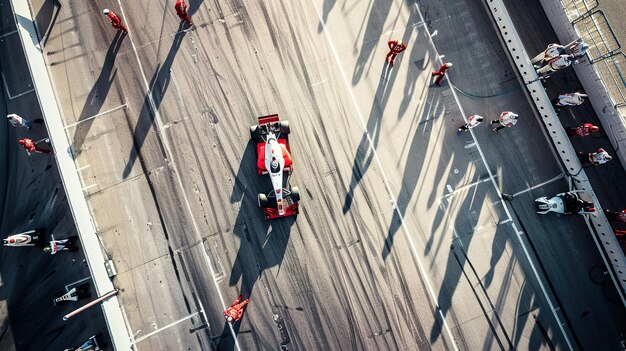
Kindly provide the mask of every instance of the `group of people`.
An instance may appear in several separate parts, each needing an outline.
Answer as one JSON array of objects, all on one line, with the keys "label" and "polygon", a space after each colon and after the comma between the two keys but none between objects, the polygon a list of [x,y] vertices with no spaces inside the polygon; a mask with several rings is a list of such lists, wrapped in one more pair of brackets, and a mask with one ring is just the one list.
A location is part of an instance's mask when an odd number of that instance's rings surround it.
[{"label": "group of people", "polygon": [[[551,44],[542,52],[533,58],[532,62],[535,67],[540,78],[546,78],[552,73],[567,67],[574,63],[578,63],[577,59],[585,55],[588,47],[581,39],[570,43],[567,47],[559,44]],[[561,94],[552,101],[557,115],[560,113],[561,108],[581,105],[588,95],[578,92]],[[581,152],[576,153],[582,165],[601,165],[613,159],[604,148],[600,148],[594,152],[587,153]],[[509,111],[503,111],[498,119],[490,121],[490,125],[499,124],[491,130],[496,133],[501,129],[514,126],[517,122],[519,115]],[[567,135],[574,137],[585,137],[601,131],[599,127],[590,123],[585,123],[579,126],[565,128]],[[457,136],[481,124],[485,119],[479,115],[471,115],[467,122],[458,128]],[[403,51],[406,47],[401,41],[389,41],[390,51],[386,60],[392,64],[398,53]],[[452,67],[452,63],[443,63],[438,71],[432,72],[430,76],[437,77],[435,84],[440,85],[448,69]],[[605,210],[605,214],[610,221],[626,222],[626,209],[619,212],[614,212],[610,210]],[[623,234],[626,238],[626,230]]]},{"label": "group of people", "polygon": [[[25,138],[19,139],[18,143],[24,147],[29,155],[32,153],[53,154],[55,153],[51,150],[46,148],[39,147],[39,143],[44,141],[49,143],[48,137],[38,141],[34,141],[30,138],[26,137]],[[13,113],[7,115],[7,121],[13,126],[17,128],[21,127],[26,129],[27,131],[31,131],[32,124],[29,120],[18,115]]]},{"label": "group of people", "polygon": [[[113,28],[126,34],[128,33],[128,29],[123,23],[123,22],[119,16],[109,9],[104,9],[103,13],[109,20]],[[185,22],[192,26],[193,24],[187,10],[188,6],[185,0],[176,0],[174,7],[181,22]]]}]

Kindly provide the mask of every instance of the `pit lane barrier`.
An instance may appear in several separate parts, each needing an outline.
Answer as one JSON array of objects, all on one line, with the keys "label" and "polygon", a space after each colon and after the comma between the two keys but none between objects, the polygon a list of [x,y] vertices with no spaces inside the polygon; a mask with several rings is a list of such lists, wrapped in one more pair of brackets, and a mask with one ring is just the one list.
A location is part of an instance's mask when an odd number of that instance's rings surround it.
[{"label": "pit lane barrier", "polygon": [[[10,0],[18,31],[36,93],[51,143],[55,152],[55,158],[81,243],[97,294],[101,296],[116,290],[108,273],[111,269],[109,259],[102,250],[88,205],[81,187],[81,183],[74,161],[69,152],[69,143],[66,135],[59,107],[56,100],[43,55],[40,49],[40,39],[33,20],[28,2],[21,0]],[[117,296],[109,296],[101,305],[110,335],[113,347],[117,350],[131,350],[131,341]]]},{"label": "pit lane barrier", "polygon": [[[626,258],[606,216],[571,143],[541,82],[525,49],[502,0],[484,0],[484,4],[488,8],[499,31],[502,39],[527,89],[529,95],[536,107],[540,117],[562,162],[576,189],[584,190],[592,197],[597,215],[585,217],[592,236],[623,304],[626,308]],[[577,33],[570,31],[558,36],[562,43],[568,43],[579,38]],[[590,90],[585,91],[595,108],[598,94]],[[553,22],[553,27],[559,32]],[[539,0],[544,4],[545,0]]]}]

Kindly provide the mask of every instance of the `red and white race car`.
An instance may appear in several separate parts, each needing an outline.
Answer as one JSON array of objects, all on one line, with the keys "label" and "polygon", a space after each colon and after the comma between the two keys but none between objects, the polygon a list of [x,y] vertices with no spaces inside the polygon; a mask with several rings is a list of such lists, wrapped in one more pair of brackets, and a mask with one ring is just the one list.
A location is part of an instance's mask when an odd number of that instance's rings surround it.
[{"label": "red and white race car", "polygon": [[45,232],[43,229],[34,229],[28,231],[17,234],[10,235],[5,239],[3,239],[3,246],[15,247],[24,246],[38,246],[41,242],[41,238]]},{"label": "red and white race car", "polygon": [[272,189],[268,194],[258,193],[258,206],[264,210],[266,219],[270,219],[289,216],[298,214],[298,209],[300,197],[299,188],[290,186],[289,179],[293,169],[288,140],[290,130],[288,121],[280,121],[278,114],[258,117],[258,124],[250,127],[251,139],[256,142],[258,175],[269,174],[272,185]]}]

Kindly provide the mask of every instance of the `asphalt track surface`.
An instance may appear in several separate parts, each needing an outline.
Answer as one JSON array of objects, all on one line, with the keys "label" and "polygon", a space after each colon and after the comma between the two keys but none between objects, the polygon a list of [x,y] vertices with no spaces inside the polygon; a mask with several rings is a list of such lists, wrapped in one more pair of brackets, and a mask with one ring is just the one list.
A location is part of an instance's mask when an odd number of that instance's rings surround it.
[{"label": "asphalt track surface", "polygon": [[[414,2],[304,1],[189,1],[195,28],[184,32],[169,1],[110,2],[98,1],[66,3],[59,10],[32,0],[46,43],[44,50],[76,160],[103,245],[118,267],[114,281],[137,349],[303,350],[490,349],[615,349],[624,326],[623,307],[602,272],[602,261],[581,217],[537,216],[532,199],[566,190],[567,181],[492,27],[491,19],[480,2],[460,1],[445,5],[437,1],[419,1],[427,26],[422,25]],[[275,113],[291,122],[290,140],[295,167],[292,183],[303,191],[300,216],[266,222],[256,206],[256,192],[268,190],[269,182],[256,174],[254,145],[249,141],[248,128],[258,116]],[[506,109],[523,116],[517,126],[494,134],[486,123],[460,137],[454,133],[465,117],[477,113],[490,120]],[[221,311],[240,293],[252,300],[241,323],[225,324]],[[384,66],[387,39],[402,38],[408,46],[389,73]],[[455,64],[443,87],[432,87],[430,72],[440,64],[437,53]],[[100,12],[106,6],[121,15],[131,32],[127,37],[115,33]],[[502,203],[500,193],[516,194],[512,202]],[[54,25],[49,29],[44,22],[54,17]],[[426,29],[435,34],[431,45]]]},{"label": "asphalt track surface", "polygon": [[[1,85],[0,114],[3,120],[0,124],[0,143],[4,152],[0,153],[0,213],[0,235],[4,238],[10,234],[37,228],[47,228],[46,241],[53,233],[56,239],[77,235],[54,159],[48,155],[34,154],[28,156],[17,140],[26,136],[38,141],[47,135],[22,48],[8,1],[0,1],[0,59]],[[65,291],[65,286],[75,282],[90,283],[90,273],[81,251],[51,255],[42,253],[42,247],[13,248],[0,246],[0,272],[2,279],[0,286],[1,313],[0,350],[62,350],[80,345],[92,335],[101,334],[101,344],[109,344],[105,321],[101,309],[95,307],[66,321],[61,320],[64,315],[84,304],[87,300],[56,305],[52,301],[57,292]],[[31,120],[33,124],[30,131],[14,128],[4,121],[6,113],[17,113]]]}]

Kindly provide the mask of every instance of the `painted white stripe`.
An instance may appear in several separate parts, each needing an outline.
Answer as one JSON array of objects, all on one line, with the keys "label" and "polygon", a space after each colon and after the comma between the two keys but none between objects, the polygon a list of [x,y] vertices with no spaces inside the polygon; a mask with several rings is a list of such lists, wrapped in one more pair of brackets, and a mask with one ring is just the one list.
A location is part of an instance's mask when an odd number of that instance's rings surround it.
[{"label": "painted white stripe", "polygon": [[13,30],[13,31],[5,33],[5,34],[0,35],[0,38],[3,38],[10,35],[17,33],[17,30]]},{"label": "painted white stripe", "polygon": [[[142,78],[147,94],[149,106],[155,117],[154,121],[157,126],[157,131],[161,137],[165,151],[169,160],[173,159],[169,140],[167,134],[162,132],[163,122],[159,111],[156,107],[150,86],[147,78],[135,44],[130,31],[128,37],[141,73]],[[182,198],[189,216],[191,220],[196,240],[201,240],[200,231],[186,192],[180,174],[181,174],[174,162],[169,165],[173,169],[177,184],[181,191]],[[211,259],[203,248],[202,253],[211,274],[213,284],[216,290],[217,295],[224,310],[227,308],[224,298],[218,284],[216,274]],[[232,324],[228,324],[237,350],[241,350],[237,338],[237,334],[234,330]],[[129,18],[125,15],[121,0],[117,0],[123,19],[127,22],[127,26],[131,28]],[[202,303],[198,297],[197,302],[200,306],[200,310],[204,315],[205,311]],[[190,285],[195,289],[195,284]]]},{"label": "painted white stripe", "polygon": [[12,100],[35,91],[35,89],[34,88],[23,92],[18,94],[19,95],[11,95],[8,85],[5,77],[3,72],[2,74],[2,78],[5,88],[6,93],[9,100]]},{"label": "painted white stripe", "polygon": [[83,191],[87,190],[93,187],[97,186],[97,183],[93,183],[95,184],[92,184],[88,186],[82,188]]},{"label": "painted white stripe", "polygon": [[71,283],[66,285],[65,286],[66,291],[69,291],[69,287],[73,286],[88,280],[92,279],[91,276],[89,276]]},{"label": "painted white stripe", "polygon": [[463,148],[468,149],[472,147],[476,146],[476,143],[474,142],[471,143],[464,146],[466,147]]},{"label": "painted white stripe", "polygon": [[83,119],[71,124],[65,126],[65,129],[75,126],[81,123],[109,113],[115,111],[119,109],[124,108],[128,105],[126,104],[124,104],[120,106],[114,108],[100,113],[90,117]]},{"label": "painted white stripe", "polygon": [[491,181],[491,177],[488,177],[469,184],[465,185],[453,190],[448,184],[447,186],[447,190],[448,188],[449,193],[440,197],[440,200],[446,198],[450,197],[454,195],[459,192],[464,191],[470,188],[485,182]]},{"label": "painted white stripe", "polygon": [[404,233],[419,269],[420,275],[426,286],[433,303],[436,307],[436,312],[440,319],[444,329],[455,351],[459,350],[441,308],[439,305],[437,296],[420,258],[420,254],[413,240],[414,235],[408,228],[404,220],[404,216],[396,205],[397,201],[391,191],[391,187],[377,153],[370,135],[358,102],[352,90],[352,85],[341,63],[337,49],[334,45],[334,41],[318,8],[314,0],[310,0],[312,5],[315,9],[322,27],[322,31],[325,35],[328,45],[332,52],[335,62],[350,98],[364,130],[366,136],[372,153],[378,167],[388,194],[394,203],[394,210],[399,217],[403,233]]},{"label": "painted white stripe", "polygon": [[133,345],[138,343],[148,338],[149,337],[154,335],[162,331],[172,327],[185,321],[194,317],[199,314],[199,312],[195,312],[195,313],[171,323],[148,334],[136,339],[133,343]]},{"label": "painted white stripe", "polygon": [[[566,343],[568,344],[570,350],[574,350],[572,344],[562,325],[562,321],[556,312],[555,307],[548,294],[544,284],[540,277],[526,246],[523,241],[517,226],[513,220],[511,225],[515,232],[517,240],[521,247],[535,277],[542,293],[550,309],[555,320],[559,326],[559,330]],[[476,138],[474,131],[471,128],[469,131],[476,144],[481,159],[486,168],[492,182],[493,186],[500,199],[502,195],[484,155],[484,154]],[[466,123],[468,122],[466,116],[455,89],[450,88],[450,90],[461,113]],[[431,46],[436,53],[438,52],[430,34],[428,26],[424,25],[424,28],[428,35]],[[510,211],[506,202],[501,202],[508,219],[512,219]],[[421,11],[419,9],[418,4],[414,4],[420,16],[421,20],[424,21]],[[453,86],[449,76],[447,78],[451,86]],[[443,60],[440,59],[440,63],[443,64]]]},{"label": "painted white stripe", "polygon": [[560,179],[565,177],[565,175],[566,174],[562,173],[561,174],[551,179],[539,184],[535,185],[517,193],[513,194],[513,196],[516,196],[530,191],[543,186],[552,182]]},{"label": "painted white stripe", "polygon": [[79,172],[90,167],[90,164],[86,165],[77,169]]}]

